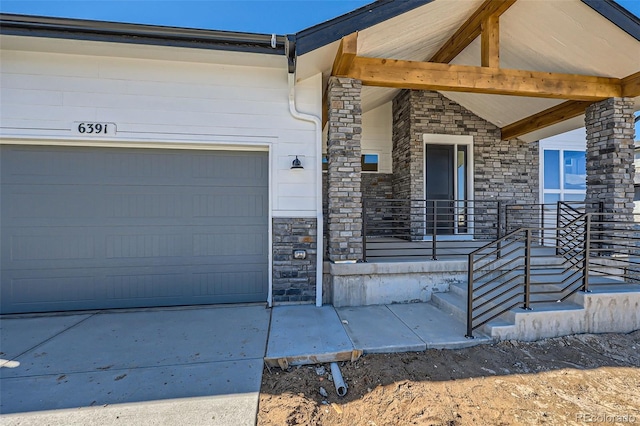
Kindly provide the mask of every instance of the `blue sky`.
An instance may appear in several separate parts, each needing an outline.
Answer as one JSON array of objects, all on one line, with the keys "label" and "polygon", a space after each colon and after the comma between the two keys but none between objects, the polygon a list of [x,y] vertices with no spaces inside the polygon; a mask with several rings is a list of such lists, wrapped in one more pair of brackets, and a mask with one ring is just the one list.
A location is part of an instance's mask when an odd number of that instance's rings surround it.
[{"label": "blue sky", "polygon": [[372,0],[292,0],[287,1],[259,0],[246,1],[202,0],[169,1],[145,0],[124,1],[118,0],[17,0],[1,0],[0,10],[5,13],[14,13],[137,23],[196,28],[264,33],[290,34],[346,13],[372,2]]},{"label": "blue sky", "polygon": [[[171,0],[136,0],[132,1],[114,0],[0,0],[0,12],[87,19],[184,27],[251,32],[285,34],[293,33],[343,14],[372,2],[372,0],[293,0],[285,1],[263,0],[187,0],[183,1]],[[640,0],[621,0],[617,2],[640,17]]]}]

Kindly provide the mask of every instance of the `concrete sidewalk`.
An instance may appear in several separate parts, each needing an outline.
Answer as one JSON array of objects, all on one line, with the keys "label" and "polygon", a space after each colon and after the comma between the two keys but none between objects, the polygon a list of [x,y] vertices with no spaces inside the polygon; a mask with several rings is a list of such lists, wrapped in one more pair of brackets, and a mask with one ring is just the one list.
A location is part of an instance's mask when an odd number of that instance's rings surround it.
[{"label": "concrete sidewalk", "polygon": [[464,339],[464,324],[429,303],[379,305],[336,309],[331,306],[293,305],[265,309],[264,305],[166,308],[50,315],[4,317],[0,323],[0,412],[2,425],[168,424],[251,425],[256,421],[263,363],[286,368],[293,365],[355,360],[363,353],[422,351],[428,348],[454,348],[489,342],[488,338]]},{"label": "concrete sidewalk", "polygon": [[270,335],[265,360],[268,365],[284,367],[291,365],[312,364],[322,362],[354,360],[364,353],[391,353],[417,351],[423,351],[427,349],[454,349],[492,342],[490,338],[477,332],[474,339],[465,339],[466,329],[465,324],[452,315],[427,302],[421,303],[380,305],[334,308],[330,306],[317,307],[308,305],[288,306],[277,306],[273,308]]},{"label": "concrete sidewalk", "polygon": [[128,312],[106,311],[75,315],[39,316],[2,319],[0,324],[2,360],[0,371],[0,408],[2,425],[49,424],[79,425],[94,424],[180,424],[247,425],[255,424],[270,312],[263,306],[232,306],[137,310]]}]

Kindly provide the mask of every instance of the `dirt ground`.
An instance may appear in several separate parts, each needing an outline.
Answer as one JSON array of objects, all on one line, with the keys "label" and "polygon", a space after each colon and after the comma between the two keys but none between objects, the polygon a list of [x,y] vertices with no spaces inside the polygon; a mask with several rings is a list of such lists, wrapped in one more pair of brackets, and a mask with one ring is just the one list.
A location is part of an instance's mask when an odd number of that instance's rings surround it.
[{"label": "dirt ground", "polygon": [[[629,334],[576,335],[528,343],[509,341],[457,350],[435,350],[397,354],[377,354],[365,355],[355,362],[340,363],[342,374],[349,388],[346,397],[338,397],[330,375],[330,364],[324,364],[325,373],[318,375],[317,366],[291,367],[288,371],[264,369],[257,425],[503,425],[640,424],[640,330]],[[327,398],[320,394],[321,386],[327,392]]]}]

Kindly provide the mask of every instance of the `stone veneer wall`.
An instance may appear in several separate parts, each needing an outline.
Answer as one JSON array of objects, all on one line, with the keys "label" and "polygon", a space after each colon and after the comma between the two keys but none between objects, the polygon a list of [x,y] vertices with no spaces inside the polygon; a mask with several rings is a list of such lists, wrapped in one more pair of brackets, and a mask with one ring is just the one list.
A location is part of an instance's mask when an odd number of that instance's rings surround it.
[{"label": "stone veneer wall", "polygon": [[333,261],[362,261],[363,252],[362,229],[361,153],[362,114],[361,99],[362,83],[358,80],[348,78],[330,77],[327,92],[328,112],[328,135],[327,146],[328,168],[328,215],[329,219],[328,258]]},{"label": "stone veneer wall", "polygon": [[412,91],[407,90],[403,90],[394,98],[392,104],[393,118],[392,141],[392,159],[393,181],[392,180],[393,197],[397,199],[420,199],[422,192],[418,192],[418,188],[412,185],[413,181],[412,176],[416,174],[415,170],[418,166],[415,161],[416,151],[420,146],[422,139],[417,144],[412,134],[412,114],[411,95]]},{"label": "stone veneer wall", "polygon": [[[387,173],[362,173],[361,177],[362,181],[362,193],[364,199],[393,199],[393,174]],[[323,213],[325,248],[324,258],[327,258],[326,242],[329,230],[328,225],[328,174],[323,172],[322,179]],[[392,212],[383,210],[378,214],[379,218],[386,217]]]},{"label": "stone veneer wall", "polygon": [[[316,292],[317,227],[315,218],[273,218],[273,302],[315,302]],[[307,256],[305,260],[293,259],[293,251],[298,249],[306,250]]]},{"label": "stone veneer wall", "polygon": [[586,203],[594,205],[602,201],[604,212],[616,213],[606,217],[610,220],[633,220],[631,215],[633,210],[635,168],[634,163],[634,138],[635,132],[633,98],[610,98],[590,105],[587,109],[585,116],[585,123],[587,135],[587,156],[586,160],[587,176],[587,186]]},{"label": "stone veneer wall", "polygon": [[365,214],[363,220],[367,220],[367,236],[373,236],[393,233],[389,221],[396,212],[383,200],[388,200],[393,198],[393,175],[386,173],[362,173],[362,190],[364,199],[368,199]]},{"label": "stone veneer wall", "polygon": [[402,90],[393,101],[393,189],[395,198],[424,199],[424,149],[423,134],[471,135],[474,139],[474,196],[476,200],[502,200],[506,204],[531,204],[538,203],[539,195],[539,157],[537,144],[530,144],[518,139],[505,141],[501,140],[499,128],[437,92],[408,90]]},{"label": "stone veneer wall", "polygon": [[362,188],[363,198],[368,199],[393,199],[393,174],[387,173],[362,173]]}]

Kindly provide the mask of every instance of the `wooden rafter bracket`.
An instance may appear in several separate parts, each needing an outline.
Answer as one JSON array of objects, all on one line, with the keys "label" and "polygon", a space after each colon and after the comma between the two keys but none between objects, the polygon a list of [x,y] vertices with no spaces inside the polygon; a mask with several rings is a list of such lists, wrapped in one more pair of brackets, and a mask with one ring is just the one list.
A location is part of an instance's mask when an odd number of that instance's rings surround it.
[{"label": "wooden rafter bracket", "polygon": [[355,32],[342,38],[332,67],[332,75],[343,75],[348,72],[352,65],[353,61],[356,57],[357,53],[357,47],[358,33]]},{"label": "wooden rafter bracket", "polygon": [[[340,76],[348,73],[357,54],[357,43],[358,33],[355,32],[342,38],[332,66],[332,76]],[[324,89],[322,103],[322,127],[324,128],[328,120],[327,88]]]},{"label": "wooden rafter bracket", "polygon": [[490,16],[496,20],[510,7],[514,4],[516,0],[486,0],[467,20],[441,47],[431,58],[428,62],[449,63],[481,34],[483,24]]},{"label": "wooden rafter bracket", "polygon": [[484,67],[499,68],[500,61],[499,60],[500,56],[499,23],[499,17],[496,15],[492,15],[482,22],[481,43],[481,65]]},{"label": "wooden rafter bracket", "polygon": [[553,125],[584,114],[585,110],[593,102],[589,101],[575,101],[567,101],[555,106],[501,128],[501,136],[502,140],[506,140],[513,139],[536,130]]},{"label": "wooden rafter bracket", "polygon": [[635,97],[640,96],[640,71],[637,72],[626,77],[621,80],[622,84],[622,96],[627,97]]},{"label": "wooden rafter bracket", "polygon": [[[588,106],[595,101],[579,101],[571,100],[550,108],[501,128],[502,139],[505,140],[513,139],[536,130],[547,127],[584,114]],[[632,97],[640,96],[640,71],[621,79],[621,96]],[[606,99],[606,98],[594,100],[596,101]]]}]

